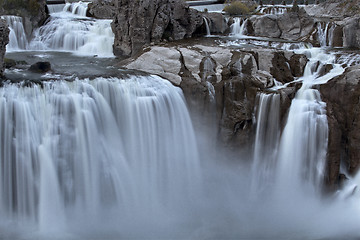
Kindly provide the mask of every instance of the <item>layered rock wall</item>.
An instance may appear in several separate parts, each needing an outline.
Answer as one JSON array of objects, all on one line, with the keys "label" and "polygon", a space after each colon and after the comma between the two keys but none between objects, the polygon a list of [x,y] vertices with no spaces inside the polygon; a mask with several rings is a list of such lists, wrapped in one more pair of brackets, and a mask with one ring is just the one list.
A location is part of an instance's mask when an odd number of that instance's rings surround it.
[{"label": "layered rock wall", "polygon": [[129,56],[137,53],[142,50],[143,46],[152,42],[158,42],[163,39],[172,40],[177,40],[193,36],[197,29],[203,25],[203,17],[195,10],[188,7],[184,1],[180,0],[143,0],[139,1],[123,0],[115,0],[116,13],[112,25],[113,31],[115,35],[114,50],[115,55]]},{"label": "layered rock wall", "polygon": [[326,182],[334,189],[339,184],[340,176],[340,165],[342,162],[350,174],[354,174],[360,169],[360,162],[359,158],[360,154],[360,79],[360,64],[347,69],[343,74],[331,80],[327,83],[320,86],[320,91],[323,99],[327,104],[327,112],[329,124],[328,162],[328,172]]},{"label": "layered rock wall", "polygon": [[[295,76],[303,75],[304,69],[307,59],[304,55],[298,55],[291,51],[285,51],[261,49],[255,49],[244,51],[231,50],[226,48],[194,44],[190,48],[188,44],[173,46],[169,44],[146,48],[144,53],[130,60],[123,62],[123,66],[130,69],[135,69],[162,76],[170,81],[175,85],[181,87],[183,91],[191,111],[197,115],[205,116],[206,120],[214,119],[217,137],[220,142],[233,149],[245,149],[251,145],[254,134],[253,123],[257,94],[274,85],[274,79],[286,83],[293,81]],[[282,101],[281,119],[285,118],[288,107],[297,89],[294,85],[279,91]],[[281,75],[281,68],[288,74]]]}]

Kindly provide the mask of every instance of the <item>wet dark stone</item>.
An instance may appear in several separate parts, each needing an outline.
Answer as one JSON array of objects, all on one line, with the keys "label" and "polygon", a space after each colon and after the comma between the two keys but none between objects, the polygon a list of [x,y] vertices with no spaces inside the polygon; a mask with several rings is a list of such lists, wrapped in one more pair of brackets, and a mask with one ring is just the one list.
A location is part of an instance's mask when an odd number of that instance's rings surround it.
[{"label": "wet dark stone", "polygon": [[29,71],[31,71],[37,73],[45,73],[50,71],[51,70],[51,66],[50,62],[38,62],[30,66]]}]

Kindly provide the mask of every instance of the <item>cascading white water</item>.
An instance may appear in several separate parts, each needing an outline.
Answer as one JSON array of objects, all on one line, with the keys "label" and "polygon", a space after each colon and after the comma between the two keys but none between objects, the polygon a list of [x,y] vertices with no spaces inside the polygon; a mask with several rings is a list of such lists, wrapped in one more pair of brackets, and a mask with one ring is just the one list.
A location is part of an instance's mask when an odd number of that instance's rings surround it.
[{"label": "cascading white water", "polygon": [[286,6],[278,5],[274,6],[268,5],[264,5],[266,6],[261,7],[259,12],[262,14],[265,14],[278,15],[286,13],[288,8]]},{"label": "cascading white water", "polygon": [[211,36],[211,33],[209,23],[207,18],[205,17],[203,17],[203,20],[205,24],[206,30],[206,36]]},{"label": "cascading white water", "polygon": [[[314,48],[310,49],[299,49],[294,52],[307,55],[309,59],[304,72],[304,76],[296,81],[302,81],[302,86],[298,91],[291,104],[285,126],[280,135],[279,111],[280,105],[279,95],[269,94],[261,94],[257,119],[257,128],[255,144],[254,159],[252,175],[252,191],[256,193],[264,189],[268,192],[272,192],[274,197],[284,199],[286,195],[295,195],[312,192],[312,194],[321,190],[325,169],[325,162],[327,150],[328,127],[325,106],[327,105],[321,99],[319,91],[311,87],[315,84],[322,84],[334,77],[341,74],[344,70],[340,65],[335,63],[335,56],[324,52],[322,49]],[[331,64],[333,67],[328,73],[320,74],[326,64]],[[275,179],[274,183],[271,179]]]},{"label": "cascading white water", "polygon": [[71,218],[82,223],[109,210],[118,220],[133,224],[138,220],[153,221],[159,217],[172,214],[183,211],[183,207],[197,199],[200,192],[201,174],[196,144],[194,134],[181,91],[159,77],[132,77],[128,79],[102,79],[77,81],[70,83],[61,81],[44,83],[43,89],[36,85],[31,88],[23,88],[13,84],[6,84],[0,91],[0,124],[2,131],[0,138],[0,207],[1,217],[18,220],[28,219],[38,223],[41,231],[61,230]]},{"label": "cascading white water", "polygon": [[47,5],[49,12],[49,14],[51,14],[63,11],[65,6],[65,4],[52,4],[48,5],[50,4]]},{"label": "cascading white water", "polygon": [[256,137],[254,147],[254,154],[251,175],[251,193],[253,198],[265,191],[270,191],[273,184],[273,179],[275,179],[275,171],[277,162],[276,160],[279,142],[280,132],[280,94],[274,93],[262,93],[258,95],[258,101],[257,120]]},{"label": "cascading white water", "polygon": [[237,37],[241,37],[245,35],[246,35],[246,27],[248,19],[245,19],[237,17],[235,19],[234,17],[234,22],[231,26],[231,31],[230,35],[233,36]]},{"label": "cascading white water", "polygon": [[66,51],[70,51],[80,55],[107,57],[114,57],[112,47],[114,40],[114,35],[111,28],[111,24],[112,20],[97,20],[85,17],[87,9],[88,3],[77,2],[75,3],[67,3],[61,12],[56,12],[52,14],[50,20],[35,33],[35,37],[30,46],[32,50],[45,50]]},{"label": "cascading white water", "polygon": [[327,148],[328,129],[326,112],[325,107],[325,103],[321,102],[320,93],[316,90],[311,88],[311,84],[304,83],[302,88],[298,91],[295,98],[292,102],[287,120],[287,123],[282,133],[279,149],[277,174],[276,179],[276,195],[281,197],[285,194],[301,194],[302,187],[310,188],[314,187],[315,191],[319,191],[322,183],[325,169],[325,164]]},{"label": "cascading white water", "polygon": [[21,17],[15,16],[8,16],[4,15],[6,16],[1,16],[1,18],[5,19],[7,23],[9,26],[10,33],[9,34],[9,42],[7,46],[6,51],[13,51],[26,50],[28,47],[28,40],[24,29],[23,20]]},{"label": "cascading white water", "polygon": [[86,15],[87,9],[89,2],[85,2],[79,1],[81,2],[67,3],[66,2],[66,6],[65,4],[63,11],[67,12],[71,12],[72,14],[81,16],[85,17]]},{"label": "cascading white water", "polygon": [[328,41],[328,33],[329,23],[326,23],[324,28],[322,25],[322,23],[318,23],[317,25],[318,35],[319,42],[321,47],[326,47],[328,42],[327,39]]},{"label": "cascading white water", "polygon": [[[111,24],[112,20],[102,20],[87,18],[86,14],[88,3],[78,2],[74,3],[66,3],[66,5],[59,5],[51,8],[51,16],[47,23],[35,31],[33,39],[28,43],[21,18],[12,16],[6,17],[11,29],[10,36],[10,41],[7,47],[7,51],[18,50],[29,50],[42,51],[46,50],[59,51],[69,51],[79,55],[105,57],[113,57],[113,50],[112,46],[114,41],[114,35],[111,28]],[[58,10],[62,7],[62,12]]]},{"label": "cascading white water", "polygon": [[317,25],[318,37],[319,42],[321,47],[332,47],[333,45],[334,36],[334,32],[336,25],[331,23],[332,22],[323,23],[319,22]]}]

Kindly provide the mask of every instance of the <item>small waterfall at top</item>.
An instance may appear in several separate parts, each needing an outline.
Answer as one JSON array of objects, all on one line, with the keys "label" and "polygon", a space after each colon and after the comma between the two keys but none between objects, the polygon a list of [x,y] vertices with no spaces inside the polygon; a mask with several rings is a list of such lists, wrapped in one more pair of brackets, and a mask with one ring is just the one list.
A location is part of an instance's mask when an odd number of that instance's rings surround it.
[{"label": "small waterfall at top", "polygon": [[10,36],[10,41],[7,47],[7,51],[22,50],[38,50],[43,51],[47,50],[58,51],[68,51],[80,55],[106,57],[114,57],[112,47],[114,39],[114,35],[111,28],[111,20],[99,20],[86,17],[87,7],[88,3],[80,2],[74,3],[66,3],[66,5],[60,4],[50,7],[51,16],[47,23],[35,31],[33,39],[28,43],[21,18],[12,16],[4,16],[10,26],[11,31]]},{"label": "small waterfall at top", "polygon": [[81,2],[70,3],[66,3],[66,5],[64,7],[63,11],[68,12],[70,12],[75,15],[84,16],[85,18],[87,10],[87,5],[90,3],[83,2],[79,1]]},{"label": "small waterfall at top", "polygon": [[270,6],[269,5],[261,7],[260,11],[258,11],[262,14],[278,15],[286,13],[288,9],[288,7],[284,6],[276,5],[278,6]]},{"label": "small waterfall at top", "polygon": [[32,50],[45,50],[66,51],[70,51],[80,55],[86,55],[104,57],[113,57],[113,51],[112,47],[114,39],[114,36],[110,25],[112,20],[96,20],[85,17],[88,3],[79,2],[75,3],[67,3],[61,12],[56,12],[52,14],[50,20],[35,33],[35,37],[30,46]]},{"label": "small waterfall at top", "polygon": [[245,36],[247,32],[246,27],[248,19],[245,19],[237,17],[235,19],[234,17],[234,22],[231,26],[231,31],[230,35],[233,36],[237,37],[241,37]]},{"label": "small waterfall at top", "polygon": [[122,222],[117,228],[127,229],[125,225],[140,224],[140,221],[163,224],[171,218],[172,214],[181,213],[189,203],[196,201],[200,192],[201,174],[195,137],[182,93],[168,82],[156,76],[150,77],[132,77],[128,79],[107,79],[99,78],[92,81],[84,80],[70,83],[61,81],[44,83],[43,89],[36,85],[31,88],[23,88],[13,84],[6,84],[0,90],[0,104],[2,133],[0,137],[0,211],[3,218],[34,221],[39,225],[41,231],[60,230],[72,219],[76,224],[100,218],[108,209],[111,221],[115,218]]},{"label": "small waterfall at top", "polygon": [[15,16],[2,16],[2,18],[6,20],[9,26],[10,31],[9,36],[9,42],[6,50],[9,51],[26,50],[28,47],[28,40],[24,29],[23,20],[21,17]]},{"label": "small waterfall at top", "polygon": [[49,12],[50,15],[54,13],[60,12],[64,10],[65,4],[49,4],[51,5],[47,5]]},{"label": "small waterfall at top", "polygon": [[206,36],[211,36],[210,26],[207,18],[205,17],[203,17],[204,23],[205,23],[206,31]]},{"label": "small waterfall at top", "polygon": [[321,47],[332,47],[333,45],[333,34],[335,29],[335,25],[330,23],[331,22],[323,23],[319,22],[317,25],[318,37],[319,42]]}]

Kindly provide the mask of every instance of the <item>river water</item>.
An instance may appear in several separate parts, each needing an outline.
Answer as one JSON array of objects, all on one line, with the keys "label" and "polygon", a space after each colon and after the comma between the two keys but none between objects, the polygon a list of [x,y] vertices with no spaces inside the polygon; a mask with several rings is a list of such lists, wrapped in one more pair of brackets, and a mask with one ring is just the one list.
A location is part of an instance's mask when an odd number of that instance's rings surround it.
[{"label": "river water", "polygon": [[[209,133],[194,128],[181,90],[160,77],[118,68],[111,49],[113,35],[108,30],[110,20],[97,20],[85,17],[86,3],[77,3],[53,8],[50,21],[38,30],[33,39],[22,42],[21,18],[5,17],[12,25],[12,35],[18,42],[10,41],[6,57],[27,63],[5,71],[5,76],[11,81],[5,82],[0,93],[0,239],[60,239],[320,239],[359,238],[360,211],[357,194],[349,196],[356,186],[356,177],[344,192],[325,197],[320,192],[327,149],[328,129],[325,104],[321,99],[318,91],[312,88],[314,83],[325,82],[344,71],[344,64],[351,58],[336,59],[334,53],[323,48],[308,48],[306,44],[299,43],[296,52],[306,54],[310,59],[303,77],[296,80],[303,82],[291,105],[285,126],[280,126],[280,98],[277,90],[287,86],[278,86],[259,96],[259,104],[255,113],[257,125],[254,147],[247,155],[233,157],[224,150],[211,147],[211,140],[207,140]],[[232,33],[223,45],[232,47],[248,45],[263,47],[267,40],[246,38],[242,25],[246,20],[237,19]],[[27,69],[29,64],[45,60],[52,63],[52,72],[45,74],[30,73]],[[320,78],[314,69],[314,65],[333,64],[333,70]],[[288,48],[285,43],[272,43],[277,48]]]}]

